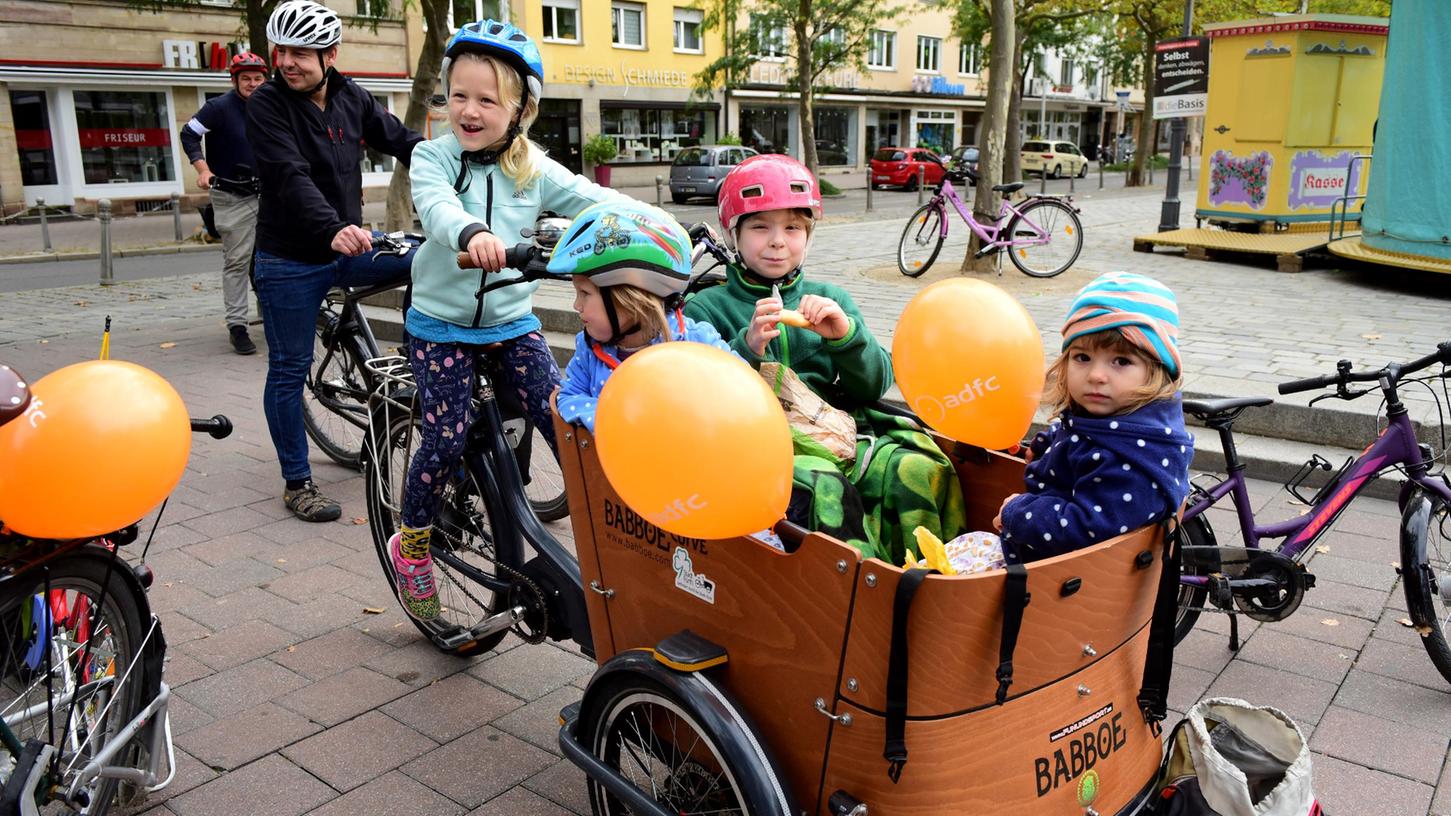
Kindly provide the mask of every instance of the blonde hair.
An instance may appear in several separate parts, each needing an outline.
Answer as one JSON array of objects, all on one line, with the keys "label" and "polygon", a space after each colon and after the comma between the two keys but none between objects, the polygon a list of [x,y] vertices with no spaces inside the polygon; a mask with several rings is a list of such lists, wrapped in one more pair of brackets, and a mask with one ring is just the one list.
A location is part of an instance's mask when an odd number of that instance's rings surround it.
[{"label": "blonde hair", "polygon": [[1053,416],[1060,416],[1071,408],[1082,408],[1073,402],[1067,388],[1066,371],[1070,352],[1079,344],[1093,351],[1108,349],[1116,353],[1132,356],[1144,362],[1150,371],[1148,380],[1144,385],[1127,393],[1123,413],[1129,413],[1154,402],[1172,398],[1181,387],[1181,378],[1172,376],[1164,365],[1128,340],[1118,329],[1113,328],[1075,338],[1046,372],[1043,402],[1051,407]]},{"label": "blonde hair", "polygon": [[633,323],[638,326],[637,331],[644,333],[647,343],[659,338],[669,341],[672,337],[663,301],[660,297],[634,286],[622,284],[606,288],[606,296],[612,298],[621,330]]},{"label": "blonde hair", "polygon": [[539,113],[539,100],[531,94],[520,116],[519,101],[523,98],[525,86],[523,79],[511,65],[491,55],[469,52],[465,52],[452,59],[449,68],[450,77],[458,64],[465,61],[476,61],[490,66],[495,73],[501,103],[507,106],[510,120],[519,115],[519,134],[498,160],[499,167],[520,188],[526,188],[536,180],[540,173],[539,160],[544,152],[529,140],[528,134]]}]

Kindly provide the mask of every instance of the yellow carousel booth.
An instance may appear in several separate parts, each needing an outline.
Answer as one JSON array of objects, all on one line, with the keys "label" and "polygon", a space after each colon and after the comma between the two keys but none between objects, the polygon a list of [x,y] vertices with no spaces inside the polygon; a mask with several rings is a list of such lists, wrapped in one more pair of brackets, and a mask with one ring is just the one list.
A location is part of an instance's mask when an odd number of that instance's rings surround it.
[{"label": "yellow carousel booth", "polygon": [[1328,223],[1332,208],[1343,196],[1364,194],[1370,163],[1355,157],[1371,153],[1385,60],[1388,26],[1386,19],[1343,15],[1288,15],[1280,17],[1205,25],[1210,41],[1209,97],[1205,123],[1196,217],[1213,223],[1238,224],[1257,222],[1271,228],[1298,223]]}]

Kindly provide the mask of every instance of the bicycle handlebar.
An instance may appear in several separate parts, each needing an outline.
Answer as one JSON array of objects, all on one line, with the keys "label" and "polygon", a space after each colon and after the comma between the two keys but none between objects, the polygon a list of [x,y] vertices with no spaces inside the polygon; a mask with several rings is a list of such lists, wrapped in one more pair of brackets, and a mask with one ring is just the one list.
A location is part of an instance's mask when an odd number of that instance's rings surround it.
[{"label": "bicycle handlebar", "polygon": [[216,439],[224,439],[233,432],[233,425],[227,417],[219,414],[207,419],[198,419],[194,418],[190,420],[191,431],[199,433],[206,433]]},{"label": "bicycle handlebar", "polygon": [[1451,340],[1439,344],[1436,352],[1406,363],[1391,363],[1377,370],[1352,371],[1349,361],[1340,361],[1338,373],[1285,382],[1277,386],[1278,393],[1284,395],[1319,389],[1332,385],[1341,386],[1355,382],[1377,382],[1387,378],[1393,383],[1408,375],[1424,369],[1434,364],[1451,365]]}]

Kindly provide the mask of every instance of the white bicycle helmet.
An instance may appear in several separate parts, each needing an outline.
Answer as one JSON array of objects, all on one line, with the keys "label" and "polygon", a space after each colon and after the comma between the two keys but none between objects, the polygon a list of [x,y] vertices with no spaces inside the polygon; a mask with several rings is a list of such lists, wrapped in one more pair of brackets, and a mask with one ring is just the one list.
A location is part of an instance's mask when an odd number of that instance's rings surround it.
[{"label": "white bicycle helmet", "polygon": [[329,8],[311,0],[288,0],[277,7],[269,19],[267,26],[267,37],[274,45],[323,49],[338,45],[341,41],[342,24],[338,15]]}]

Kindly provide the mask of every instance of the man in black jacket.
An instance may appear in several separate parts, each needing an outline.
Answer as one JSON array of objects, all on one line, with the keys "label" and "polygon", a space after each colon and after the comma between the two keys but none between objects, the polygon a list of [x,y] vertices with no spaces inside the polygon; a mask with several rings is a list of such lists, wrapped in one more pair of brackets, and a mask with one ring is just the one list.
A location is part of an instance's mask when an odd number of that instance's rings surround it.
[{"label": "man in black jacket", "polygon": [[412,256],[372,255],[372,233],[362,228],[362,144],[407,163],[420,135],[406,128],[367,92],[335,70],[342,23],[334,11],[309,0],[290,0],[278,6],[268,22],[268,37],[276,47],[276,75],[255,92],[247,107],[247,130],[263,188],[258,222],[255,282],[269,348],[269,365],[264,392],[264,409],[285,482],[284,504],[304,521],[333,521],[341,515],[340,505],[322,494],[312,480],[301,404],[305,379],[311,366],[317,315],[327,291],[335,285],[354,286],[406,280]]}]

